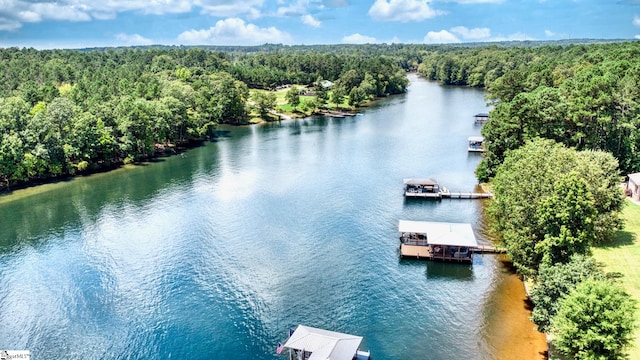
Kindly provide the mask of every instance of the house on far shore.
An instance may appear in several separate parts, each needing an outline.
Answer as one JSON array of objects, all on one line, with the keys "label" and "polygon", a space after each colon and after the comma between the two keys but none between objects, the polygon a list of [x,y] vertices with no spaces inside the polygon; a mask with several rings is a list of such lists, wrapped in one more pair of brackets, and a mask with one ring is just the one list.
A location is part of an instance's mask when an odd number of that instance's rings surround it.
[{"label": "house on far shore", "polygon": [[629,174],[628,176],[627,191],[630,195],[633,200],[640,201],[640,173],[636,173],[632,174]]},{"label": "house on far shore", "polygon": [[328,89],[332,87],[334,83],[328,80],[322,80],[320,83],[320,84],[323,88]]}]

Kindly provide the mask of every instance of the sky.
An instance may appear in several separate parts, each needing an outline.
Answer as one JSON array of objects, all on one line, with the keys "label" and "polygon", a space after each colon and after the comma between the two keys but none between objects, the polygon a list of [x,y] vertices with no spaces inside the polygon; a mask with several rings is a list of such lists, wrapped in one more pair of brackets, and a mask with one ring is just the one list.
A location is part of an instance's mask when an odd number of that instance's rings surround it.
[{"label": "sky", "polygon": [[583,38],[600,39],[640,39],[640,0],[57,0],[0,0],[0,47],[33,47],[39,49],[100,47],[143,45],[257,45],[268,43],[291,45],[385,43],[425,43],[429,44],[483,42],[514,40],[554,40]]}]

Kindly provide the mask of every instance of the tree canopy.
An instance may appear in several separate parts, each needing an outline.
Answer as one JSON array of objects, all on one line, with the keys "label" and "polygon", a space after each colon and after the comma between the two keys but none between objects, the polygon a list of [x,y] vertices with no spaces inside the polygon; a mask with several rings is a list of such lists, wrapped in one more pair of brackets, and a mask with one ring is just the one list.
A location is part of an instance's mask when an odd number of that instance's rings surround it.
[{"label": "tree canopy", "polygon": [[636,303],[618,284],[611,284],[608,280],[587,279],[579,284],[565,297],[560,300],[558,312],[552,321],[552,332],[555,336],[554,344],[556,348],[566,355],[581,359],[619,359],[624,357],[625,351],[631,341],[631,337],[635,327],[635,317]]},{"label": "tree canopy", "polygon": [[545,257],[552,263],[566,262],[573,253],[586,254],[592,243],[608,239],[621,225],[618,215],[623,203],[622,192],[618,185],[622,179],[618,176],[616,160],[610,154],[596,151],[574,151],[550,140],[534,139],[520,148],[509,152],[503,163],[498,167],[493,181],[494,197],[489,206],[489,214],[497,231],[501,234],[508,252],[515,266],[524,275],[534,275]]}]

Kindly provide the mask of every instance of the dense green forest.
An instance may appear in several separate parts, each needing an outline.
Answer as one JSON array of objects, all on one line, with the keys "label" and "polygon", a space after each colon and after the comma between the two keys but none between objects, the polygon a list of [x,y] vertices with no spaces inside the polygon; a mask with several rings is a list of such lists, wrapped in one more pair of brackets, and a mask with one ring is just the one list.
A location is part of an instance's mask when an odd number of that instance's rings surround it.
[{"label": "dense green forest", "polygon": [[637,41],[627,43],[509,48],[493,46],[484,48],[464,48],[432,53],[422,58],[419,70],[427,78],[440,81],[444,84],[484,87],[488,90],[487,98],[494,107],[491,113],[491,121],[481,130],[486,140],[487,156],[476,173],[480,181],[487,181],[495,175],[495,169],[504,159],[506,152],[520,147],[528,140],[541,137],[555,140],[578,150],[590,149],[610,152],[618,159],[621,170],[625,173],[640,171],[640,134],[638,127],[640,120],[640,45]]},{"label": "dense green forest", "polygon": [[[578,150],[590,149],[607,151],[615,156],[623,173],[640,171],[638,117],[640,45],[636,42],[575,44],[522,42],[501,44],[441,45],[394,44],[293,46],[267,45],[255,47],[155,47],[71,50],[0,49],[0,131],[0,179],[3,188],[30,181],[53,178],[140,160],[187,142],[208,138],[217,123],[246,124],[248,111],[253,101],[249,96],[249,88],[269,89],[285,84],[314,85],[323,80],[334,81],[337,93],[355,106],[369,99],[405,91],[407,84],[405,73],[416,69],[425,77],[445,84],[487,88],[487,100],[493,105],[491,120],[482,130],[488,152],[477,172],[480,181],[490,180],[508,152],[537,137],[553,139]],[[318,92],[323,95],[314,105],[322,108],[329,99],[329,95]]]},{"label": "dense green forest", "polygon": [[[3,188],[38,180],[49,179],[141,160],[183,144],[204,139],[211,135],[215,125],[224,123],[239,124],[246,123],[249,104],[249,88],[267,89],[284,84],[313,85],[325,79],[335,82],[335,91],[351,98],[355,106],[368,99],[404,92],[407,85],[406,72],[395,58],[373,54],[338,55],[329,52],[301,51],[274,52],[262,51],[256,53],[207,51],[199,48],[138,49],[130,48],[83,51],[67,50],[38,50],[9,48],[0,50],[0,178]],[[325,106],[327,98],[315,103],[319,107]]]}]

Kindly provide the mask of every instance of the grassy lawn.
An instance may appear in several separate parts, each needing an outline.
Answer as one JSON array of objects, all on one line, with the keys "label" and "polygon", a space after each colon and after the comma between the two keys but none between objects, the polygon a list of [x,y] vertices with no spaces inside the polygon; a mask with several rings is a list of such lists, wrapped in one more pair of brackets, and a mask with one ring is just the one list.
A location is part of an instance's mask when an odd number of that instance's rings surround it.
[{"label": "grassy lawn", "polygon": [[[305,106],[305,104],[315,100],[315,96],[300,96],[300,105],[295,109],[286,101],[286,94],[290,88],[285,88],[273,91],[276,96],[276,111],[287,114],[294,117],[300,117],[311,116],[313,108],[309,106]],[[348,98],[345,96],[342,103],[338,105],[338,109],[351,109],[351,107],[348,103]],[[255,92],[273,92],[271,90],[250,89],[250,98]],[[327,101],[326,108],[331,109],[336,109],[336,104]],[[257,112],[253,112],[249,115],[256,120],[259,121]],[[293,85],[302,90],[307,89],[307,86],[303,85]],[[330,90],[329,95],[330,97],[331,91]]]},{"label": "grassy lawn", "polygon": [[[593,249],[593,254],[596,260],[605,265],[605,271],[610,272],[619,273],[623,275],[621,279],[622,283],[630,295],[640,303],[640,258],[640,205],[627,201],[622,214],[625,224],[624,228],[619,232],[612,243],[597,247]],[[640,359],[640,329],[635,332],[635,346],[630,352],[630,359]]]}]

